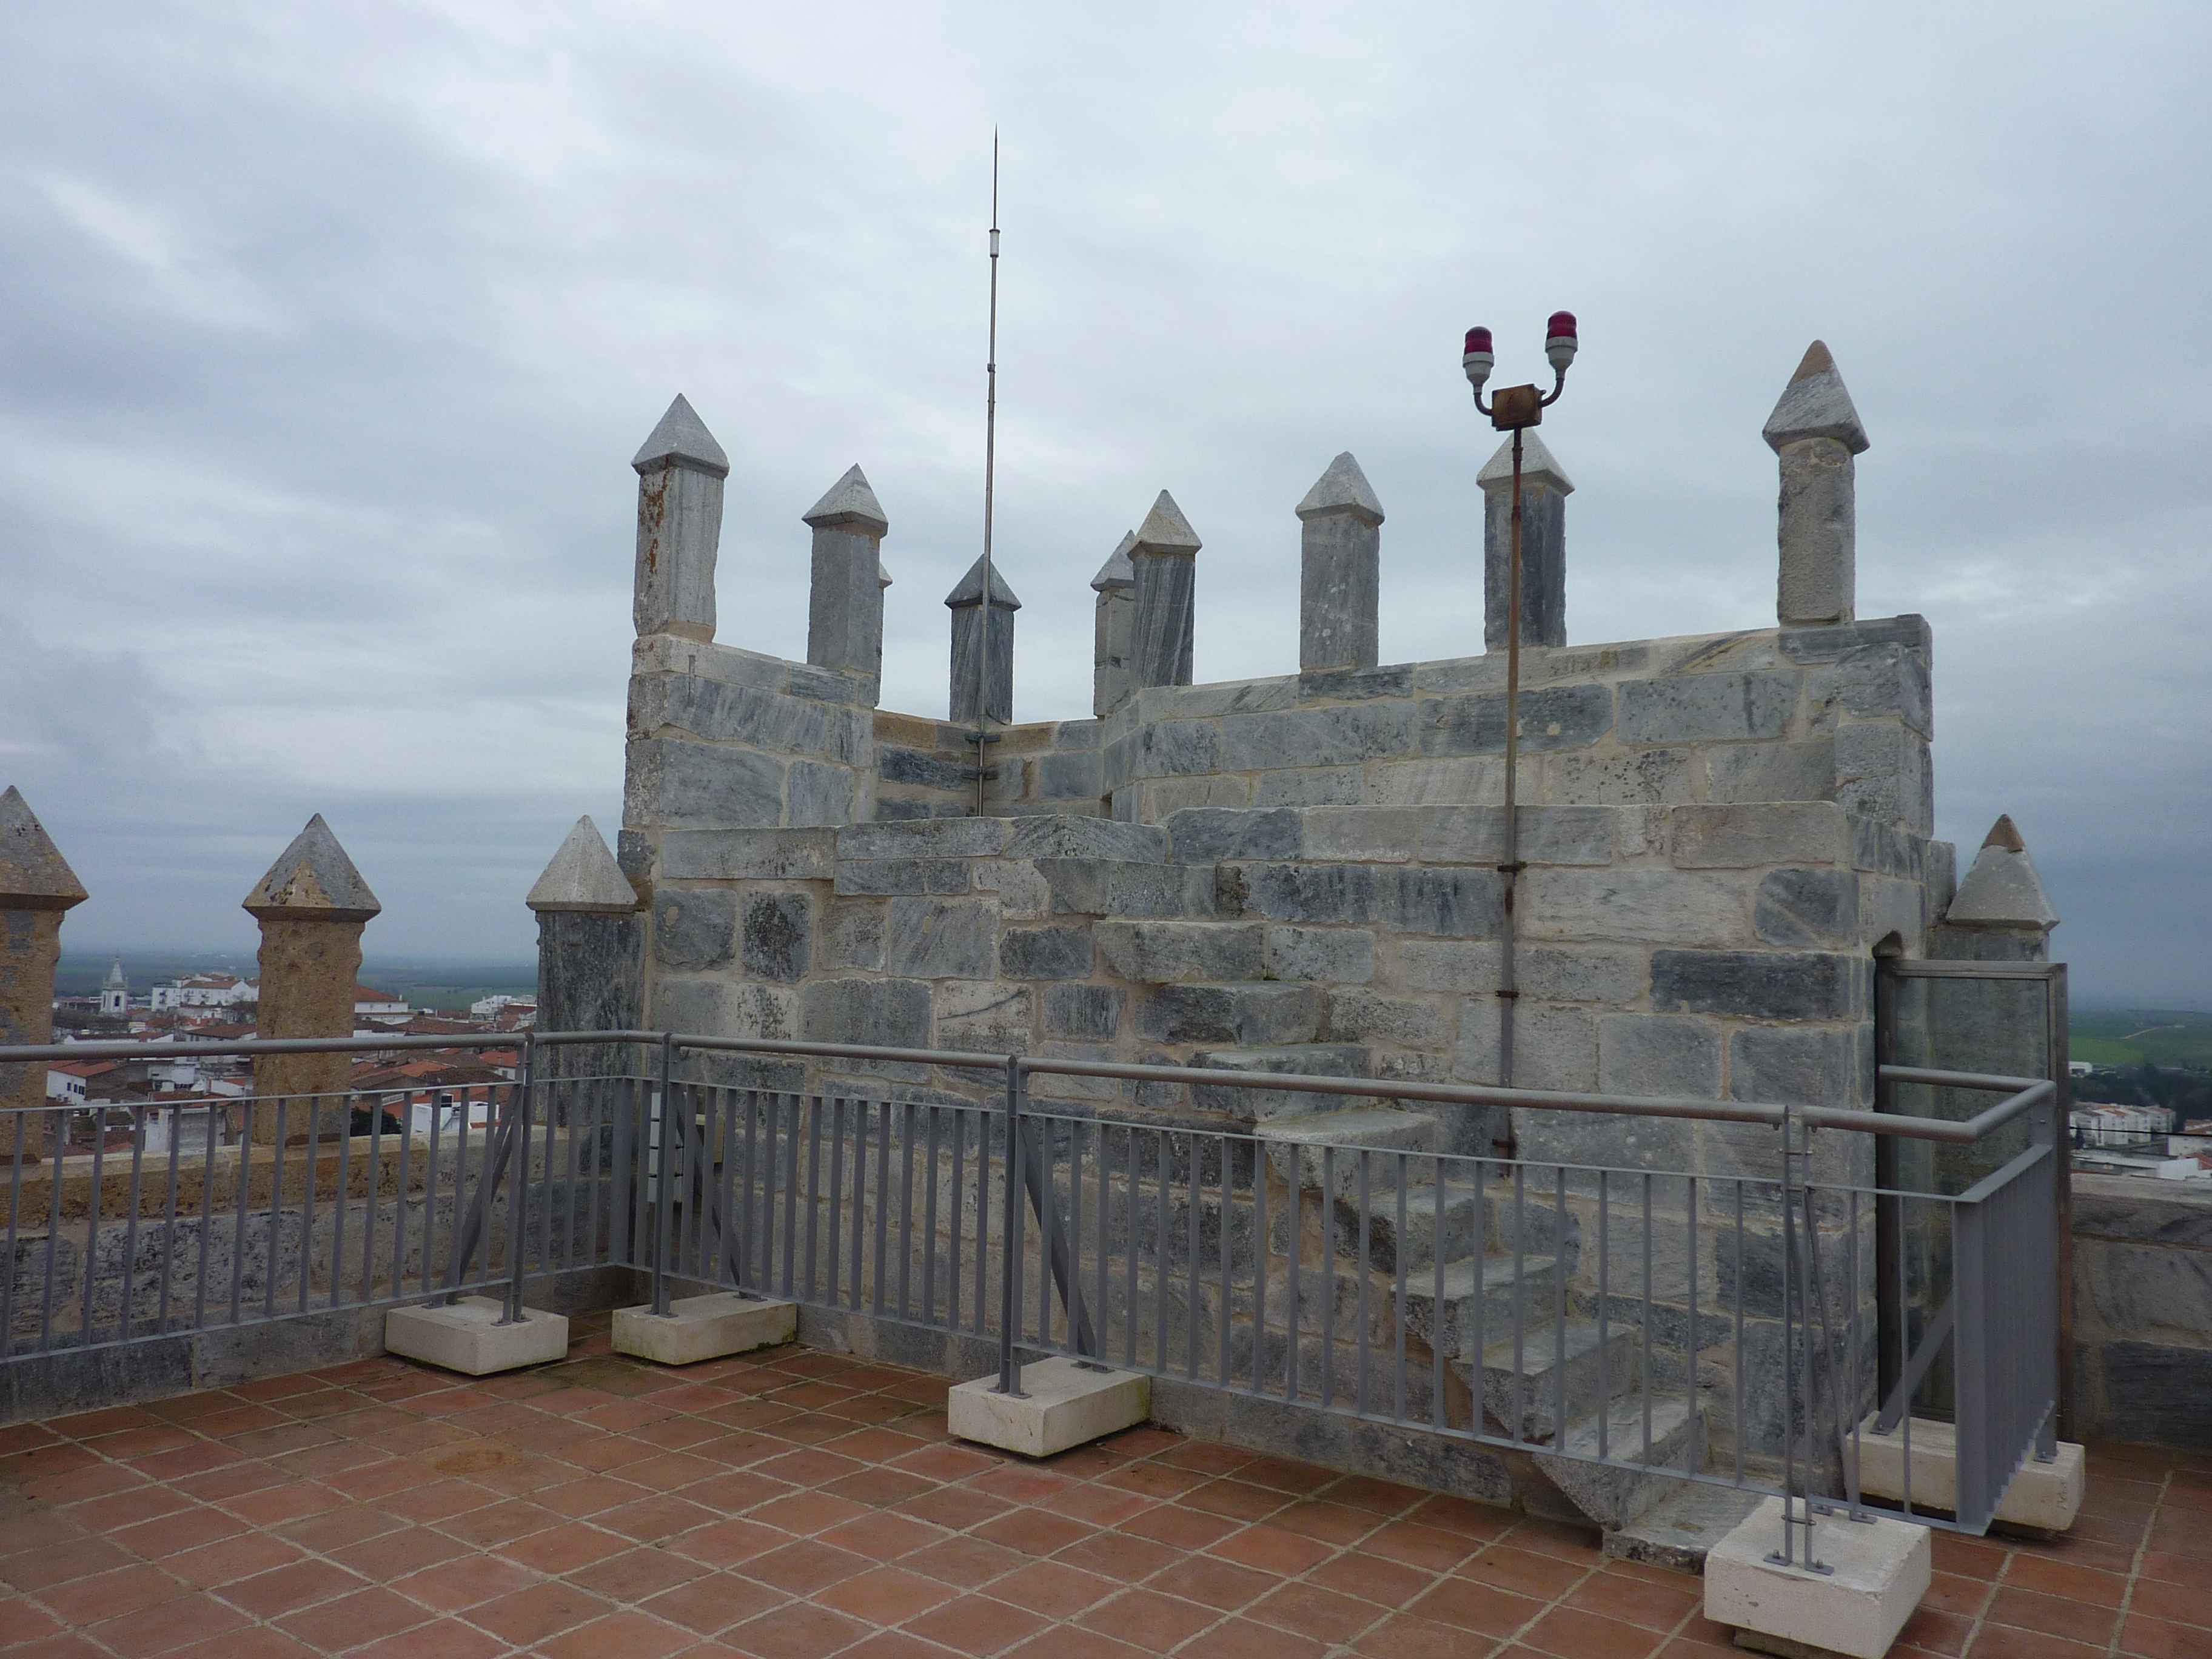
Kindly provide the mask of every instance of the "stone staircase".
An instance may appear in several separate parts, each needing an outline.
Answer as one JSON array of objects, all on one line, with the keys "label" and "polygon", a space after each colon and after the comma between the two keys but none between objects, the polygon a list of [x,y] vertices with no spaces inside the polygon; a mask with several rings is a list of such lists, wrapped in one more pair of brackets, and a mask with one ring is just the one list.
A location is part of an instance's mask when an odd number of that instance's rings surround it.
[{"label": "stone staircase", "polygon": [[[1376,1343],[1395,1352],[1390,1306],[1401,1261],[1406,1272],[1408,1337],[1443,1350],[1448,1371],[1467,1397],[1446,1413],[1460,1424],[1478,1401],[1487,1431],[1527,1443],[1540,1504],[1616,1529],[1630,1526],[1680,1484],[1645,1470],[1701,1467],[1705,1424],[1687,1386],[1642,1376],[1640,1330],[1614,1317],[1601,1325],[1591,1297],[1572,1289],[1582,1249],[1580,1224],[1548,1196],[1516,1192],[1510,1176],[1473,1184],[1474,1164],[1434,1155],[1458,1150],[1443,1127],[1447,1109],[1405,1108],[1373,1095],[1228,1087],[1194,1090],[1193,1107],[1207,1117],[1250,1123],[1276,1176],[1299,1189],[1305,1214],[1318,1202],[1334,1206],[1339,1267],[1335,1364],[1342,1383],[1361,1266],[1378,1277],[1368,1287]],[[1068,889],[1097,894],[1094,936],[1103,963],[1136,988],[1138,1031],[1149,1042],[1188,1050],[1192,1064],[1257,1075],[1301,1074],[1356,1079],[1375,1076],[1375,1057],[1364,1043],[1329,1040],[1328,983],[1270,977],[1267,924],[1221,908],[1210,860],[1297,845],[1299,812],[1206,811],[1200,836],[1172,830],[1178,863],[1045,872],[1063,902]],[[1296,1316],[1301,1376],[1309,1392],[1321,1374],[1326,1309],[1319,1279],[1309,1268]],[[1289,1218],[1270,1217],[1267,1323],[1277,1350],[1288,1342]],[[1427,1414],[1430,1367],[1408,1364],[1416,1417]],[[1281,1374],[1279,1351],[1254,1357]]]}]

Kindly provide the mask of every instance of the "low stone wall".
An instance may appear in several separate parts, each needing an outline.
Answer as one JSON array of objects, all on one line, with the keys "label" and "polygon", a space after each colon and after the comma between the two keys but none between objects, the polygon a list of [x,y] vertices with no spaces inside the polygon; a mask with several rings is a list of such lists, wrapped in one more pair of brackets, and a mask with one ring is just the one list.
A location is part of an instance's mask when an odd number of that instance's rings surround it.
[{"label": "low stone wall", "polygon": [[2212,1189],[2136,1177],[2078,1176],[2074,1180],[2073,1257],[2075,1432],[2081,1439],[2106,1438],[2201,1449],[2212,1448]]}]

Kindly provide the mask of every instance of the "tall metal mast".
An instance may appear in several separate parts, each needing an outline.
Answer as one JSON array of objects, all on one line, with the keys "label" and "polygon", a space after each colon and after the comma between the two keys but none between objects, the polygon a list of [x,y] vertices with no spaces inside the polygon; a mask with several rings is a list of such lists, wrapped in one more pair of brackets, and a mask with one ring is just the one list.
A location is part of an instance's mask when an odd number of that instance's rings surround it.
[{"label": "tall metal mast", "polygon": [[988,776],[987,748],[995,739],[988,731],[990,675],[990,621],[993,592],[993,544],[995,453],[995,355],[1000,229],[998,226],[999,135],[994,125],[991,226],[989,231],[989,316],[987,360],[987,418],[981,598],[977,659],[976,729],[971,739],[976,746],[975,816],[983,817]]}]

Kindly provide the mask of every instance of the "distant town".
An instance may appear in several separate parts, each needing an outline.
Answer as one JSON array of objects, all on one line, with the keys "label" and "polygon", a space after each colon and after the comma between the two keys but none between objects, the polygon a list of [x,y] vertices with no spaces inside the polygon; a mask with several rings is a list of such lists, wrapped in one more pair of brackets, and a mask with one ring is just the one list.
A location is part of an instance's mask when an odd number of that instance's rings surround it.
[{"label": "distant town", "polygon": [[[356,1055],[349,1080],[353,1133],[428,1133],[482,1127],[495,1119],[495,1097],[519,1074],[521,1045],[479,1042],[529,1031],[538,1015],[533,994],[491,992],[450,1012],[433,1012],[393,989],[361,982],[354,988],[354,1036],[363,1039],[441,1037],[480,1040],[450,1048],[398,1045]],[[246,1058],[179,1054],[172,1059],[57,1060],[47,1066],[46,1097],[70,1110],[67,1134],[72,1150],[204,1151],[236,1138],[238,1114],[228,1106],[252,1091],[252,1063]],[[54,1041],[65,1044],[125,1041],[159,1046],[251,1038],[256,1031],[259,981],[233,971],[210,969],[134,983],[118,955],[94,989],[57,997],[53,1004]]]}]

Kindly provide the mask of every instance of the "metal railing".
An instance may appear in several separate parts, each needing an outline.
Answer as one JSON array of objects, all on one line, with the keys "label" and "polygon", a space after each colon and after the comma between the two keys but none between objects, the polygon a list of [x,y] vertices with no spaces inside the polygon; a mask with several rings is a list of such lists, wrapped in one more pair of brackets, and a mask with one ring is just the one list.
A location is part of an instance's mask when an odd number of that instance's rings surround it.
[{"label": "metal railing", "polygon": [[[606,1264],[642,1270],[663,1315],[681,1284],[717,1285],[993,1345],[1001,1391],[1019,1393],[1024,1364],[1049,1354],[1525,1456],[1601,1518],[1626,1519],[1648,1476],[1784,1496],[1783,1559],[1807,1552],[1815,1512],[1871,1513],[1859,1480],[1865,1419],[1904,1435],[1903,1514],[1978,1532],[2021,1460],[2053,1450],[2056,1331],[2051,1316],[2053,1084],[1886,1066],[1881,1081],[1994,1091],[2002,1097],[1966,1122],[1830,1108],[1614,1096],[931,1050],[611,1031],[535,1034],[514,1082],[464,1090],[483,1110],[392,1130],[374,1096],[366,1134],[325,1128],[326,1102],[245,1098],[206,1108],[236,1116],[234,1146],[92,1152],[40,1173],[15,1127],[0,1323],[8,1358],[295,1315],[489,1292],[519,1318],[527,1277]],[[1717,1151],[1679,1167],[1492,1156],[1454,1146],[1454,1112],[1413,1115],[1423,1106],[1522,1109],[1717,1126]],[[2024,1116],[2036,1127],[2029,1149],[1959,1194],[1893,1191],[1868,1178],[1871,1136],[1970,1146]],[[514,1047],[513,1037],[0,1048],[0,1061]],[[1912,1500],[1913,1402],[1952,1419],[1957,1481],[1948,1522]],[[1911,1333],[1902,1372],[1879,1397],[1868,1360],[1885,1314]],[[809,1088],[716,1079],[714,1067],[811,1061]],[[1331,1103],[1397,1108],[1395,1119],[1324,1111]],[[1877,1255],[1894,1261],[1895,1284],[1875,1283]]]}]

